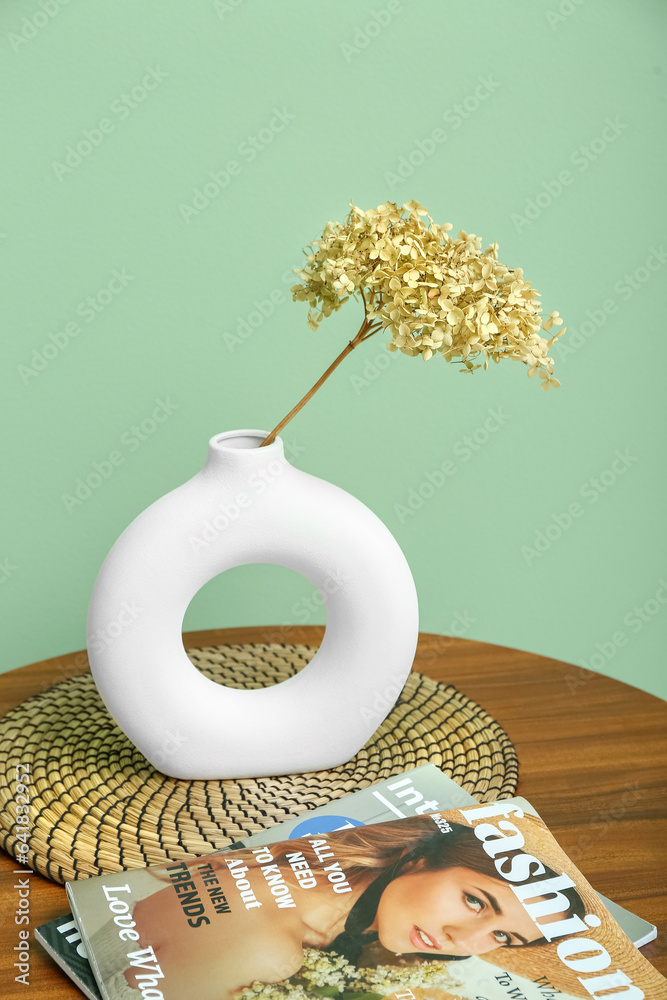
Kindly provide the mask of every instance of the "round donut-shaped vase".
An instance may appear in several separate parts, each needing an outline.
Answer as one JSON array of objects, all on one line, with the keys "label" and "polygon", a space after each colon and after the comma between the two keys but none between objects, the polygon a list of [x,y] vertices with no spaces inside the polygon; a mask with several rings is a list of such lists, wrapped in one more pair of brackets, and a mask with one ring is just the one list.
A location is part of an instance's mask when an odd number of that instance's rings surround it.
[{"label": "round donut-shaped vase", "polygon": [[[309,772],[336,766],[352,758],[387,716],[412,667],[418,634],[418,609],[415,587],[407,562],[393,536],[373,512],[342,489],[294,468],[285,458],[281,438],[260,449],[267,432],[245,429],[217,435],[210,440],[207,460],[198,474],[151,505],[130,524],[111,549],[94,584],[88,615],[87,640],[90,665],[97,687],[115,721],[151,763],[172,777],[188,779],[224,779]],[[270,688],[243,691],[218,685],[198,672],[184,651],[181,634],[185,610],[201,587],[226,569],[250,563],[271,563],[294,570],[308,579],[320,593],[328,616],[324,638],[314,658],[296,675]]]}]

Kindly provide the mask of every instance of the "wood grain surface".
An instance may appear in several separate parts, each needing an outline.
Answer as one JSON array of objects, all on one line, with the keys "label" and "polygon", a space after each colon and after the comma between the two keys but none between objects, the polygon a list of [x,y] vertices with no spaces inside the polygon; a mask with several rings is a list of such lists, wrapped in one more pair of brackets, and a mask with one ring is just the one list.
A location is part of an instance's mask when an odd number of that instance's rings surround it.
[{"label": "wood grain surface", "polygon": [[[477,642],[421,633],[414,668],[453,686],[485,708],[505,729],[517,749],[520,764],[518,793],[529,799],[548,824],[557,840],[597,890],[658,926],[658,939],[642,949],[642,953],[666,977],[667,971],[667,702],[613,679],[534,654]],[[0,851],[0,996],[6,1000],[29,996],[57,1000],[72,1000],[81,994],[32,939],[35,927],[67,911],[64,888],[36,874],[30,876],[30,988],[14,981],[14,961],[19,929],[13,920],[18,901],[16,861]],[[80,651],[0,674],[0,715],[54,683],[88,670],[87,655]],[[268,642],[319,644],[324,630],[318,626],[265,626],[184,633],[185,648],[231,643]]]}]

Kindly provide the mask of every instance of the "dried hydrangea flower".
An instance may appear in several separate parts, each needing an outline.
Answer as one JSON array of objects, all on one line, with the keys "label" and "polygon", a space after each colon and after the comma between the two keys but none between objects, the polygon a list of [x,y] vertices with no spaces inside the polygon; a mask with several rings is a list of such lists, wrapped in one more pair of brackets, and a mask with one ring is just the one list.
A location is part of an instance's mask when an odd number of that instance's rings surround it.
[{"label": "dried hydrangea flower", "polygon": [[291,288],[293,300],[309,302],[308,323],[312,330],[351,298],[360,296],[365,306],[364,320],[358,332],[318,382],[266,439],[268,445],[352,349],[382,328],[390,335],[387,348],[428,362],[439,356],[460,366],[464,374],[508,358],[525,363],[530,377],[540,372],[543,390],[561,385],[553,376],[553,360],[547,352],[565,328],[546,339],[541,335],[563,322],[556,310],[542,323],[539,293],[524,279],[522,268],[509,268],[498,260],[497,242],[482,250],[481,238],[461,230],[455,238],[449,235],[452,225],[436,225],[425,207],[413,200],[400,208],[390,201],[366,212],[352,203],[345,224],[327,222],[322,236],[307,249],[304,267],[296,270],[301,282]]}]

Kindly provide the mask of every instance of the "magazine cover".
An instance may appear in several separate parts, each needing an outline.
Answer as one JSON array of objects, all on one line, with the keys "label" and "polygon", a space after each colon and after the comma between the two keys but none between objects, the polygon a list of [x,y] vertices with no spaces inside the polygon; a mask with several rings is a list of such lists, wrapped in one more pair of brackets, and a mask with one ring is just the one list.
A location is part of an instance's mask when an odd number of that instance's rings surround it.
[{"label": "magazine cover", "polygon": [[35,938],[89,1000],[100,1000],[101,995],[94,976],[76,923],[72,916],[69,914],[51,921],[35,929]]},{"label": "magazine cover", "polygon": [[[255,834],[237,843],[234,847],[252,847],[288,838],[326,833],[359,825],[390,821],[405,816],[475,804],[477,800],[432,764],[425,764],[375,784]],[[77,925],[69,913],[38,927],[35,934],[38,941],[90,1000],[99,1000],[100,996]],[[600,895],[603,902],[624,931],[638,947],[656,937],[656,927]]]},{"label": "magazine cover", "polygon": [[181,861],[162,866],[71,882],[66,889],[104,1000],[179,1000],[190,995],[200,1000],[243,1000],[294,996],[295,1000],[343,994],[346,1000],[398,996],[400,1000],[473,1000],[602,997],[667,999],[667,982],[639,953],[524,799],[510,799]]}]

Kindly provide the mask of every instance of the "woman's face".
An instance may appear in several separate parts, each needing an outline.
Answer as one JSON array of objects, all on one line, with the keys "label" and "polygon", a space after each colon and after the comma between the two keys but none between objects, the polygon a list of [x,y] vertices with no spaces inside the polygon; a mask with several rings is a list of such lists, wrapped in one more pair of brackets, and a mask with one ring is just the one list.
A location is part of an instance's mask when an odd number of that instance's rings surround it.
[{"label": "woman's face", "polygon": [[505,945],[517,946],[526,944],[542,936],[508,884],[464,867],[453,867],[435,871],[419,871],[394,878],[382,894],[372,929],[378,932],[380,943],[389,950],[398,953],[420,952],[424,954],[465,956],[482,954]]}]

